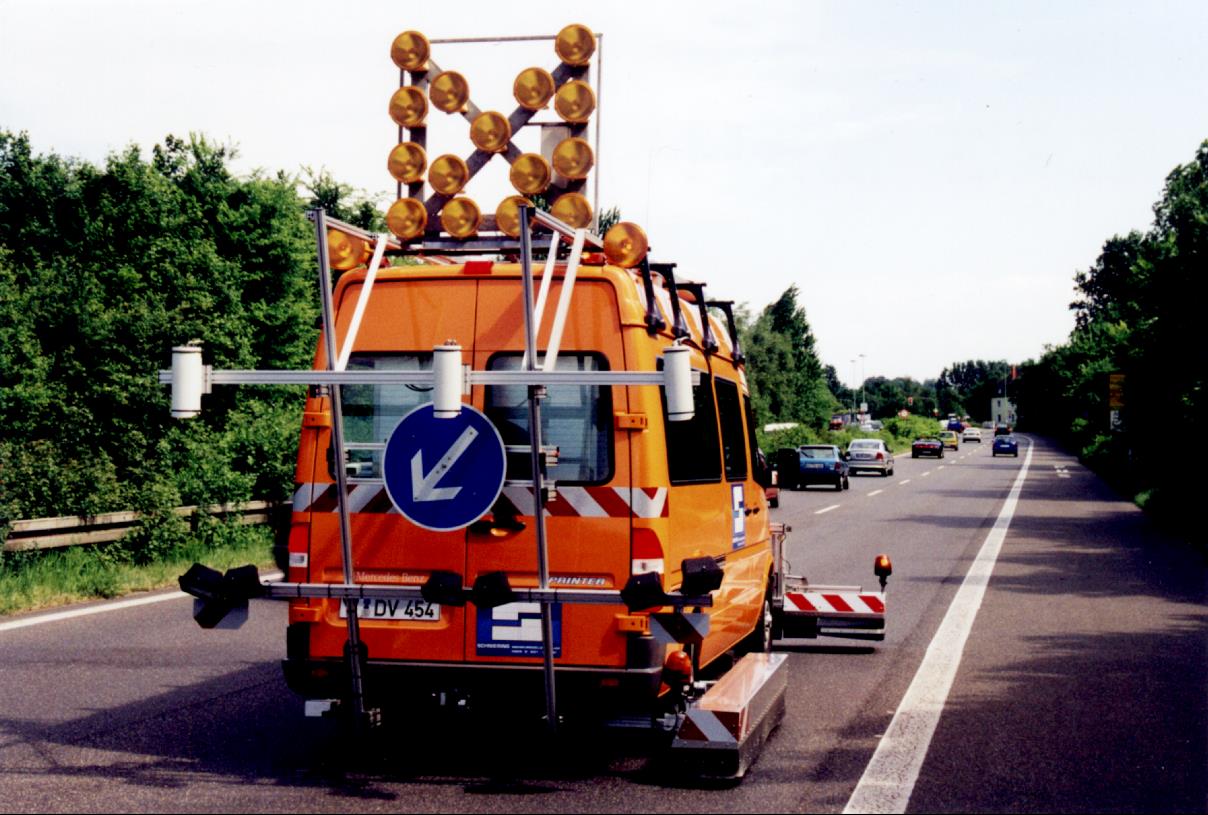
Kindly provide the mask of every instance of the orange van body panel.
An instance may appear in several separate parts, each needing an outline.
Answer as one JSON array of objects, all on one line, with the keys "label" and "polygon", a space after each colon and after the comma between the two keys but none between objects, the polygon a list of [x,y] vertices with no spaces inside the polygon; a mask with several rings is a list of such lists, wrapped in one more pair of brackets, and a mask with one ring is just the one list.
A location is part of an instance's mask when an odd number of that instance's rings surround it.
[{"label": "orange van body panel", "polygon": [[[569,499],[547,506],[546,524],[551,582],[555,587],[621,589],[631,574],[633,528],[651,529],[663,547],[665,590],[679,588],[683,558],[709,556],[721,562],[725,577],[710,609],[711,629],[696,655],[702,667],[730,649],[753,629],[760,614],[771,563],[767,508],[762,489],[754,482],[751,461],[744,482],[672,485],[669,478],[661,390],[653,387],[611,386],[611,413],[644,415],[645,429],[618,429],[607,416],[612,442],[611,472],[604,483],[587,485],[579,490],[613,491],[632,508],[657,489],[665,499],[664,512],[651,517],[635,510],[576,515]],[[466,275],[460,265],[397,266],[380,271],[354,344],[356,354],[430,353],[433,346],[454,339],[475,371],[487,370],[495,356],[523,354],[525,344],[520,265],[495,263],[488,274]],[[504,570],[515,587],[537,586],[537,548],[531,490],[505,486],[525,526],[520,530],[469,529],[440,533],[416,527],[384,503],[382,488],[356,481],[350,518],[357,583],[419,585],[434,569],[459,573],[468,587],[481,574]],[[645,326],[646,300],[637,274],[617,267],[579,267],[559,355],[590,354],[609,371],[654,371],[672,338],[669,329],[652,336]],[[332,474],[327,469],[331,429],[313,421],[301,433],[291,553],[306,548],[308,567],[290,569],[289,580],[342,582],[340,534]],[[440,622],[361,619],[360,630],[371,660],[452,664],[539,663],[538,657],[479,655],[475,646],[478,608],[472,602],[461,608],[443,606]],[[621,630],[617,617],[628,614],[623,605],[563,604],[560,665],[624,669],[628,639],[640,632]],[[336,601],[311,600],[322,612],[308,634],[312,658],[340,658],[347,635]],[[745,397],[745,375],[733,362],[723,328],[710,320],[721,350],[708,355],[691,345],[694,369],[738,384]],[[365,271],[345,272],[336,286],[338,348],[346,341]],[[538,333],[538,349],[546,349],[563,283],[564,265],[558,264]],[[743,483],[745,544],[734,549],[732,487]],[[684,317],[699,337],[700,320],[696,305],[683,302]],[[476,385],[467,402],[485,412],[486,389]],[[673,323],[667,294],[658,286],[658,306],[669,326]],[[331,409],[326,399],[308,399],[307,413]],[[315,368],[326,368],[325,345],[320,341]]]}]

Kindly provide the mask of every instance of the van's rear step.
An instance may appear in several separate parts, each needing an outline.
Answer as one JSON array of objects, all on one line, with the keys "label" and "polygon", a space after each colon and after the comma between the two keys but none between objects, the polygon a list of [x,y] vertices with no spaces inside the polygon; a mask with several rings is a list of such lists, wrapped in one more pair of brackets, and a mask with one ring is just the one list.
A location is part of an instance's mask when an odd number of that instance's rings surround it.
[{"label": "van's rear step", "polygon": [[784,715],[787,680],[786,653],[753,653],[746,656],[688,707],[671,745],[671,760],[676,767],[698,777],[722,779],[740,779],[757,757],[770,734],[778,726]]},{"label": "van's rear step", "polygon": [[812,585],[798,576],[785,576],[785,589],[781,601],[773,611],[776,621],[777,638],[812,638],[826,636],[883,641],[885,634],[885,592],[866,592],[855,586],[830,586]]}]

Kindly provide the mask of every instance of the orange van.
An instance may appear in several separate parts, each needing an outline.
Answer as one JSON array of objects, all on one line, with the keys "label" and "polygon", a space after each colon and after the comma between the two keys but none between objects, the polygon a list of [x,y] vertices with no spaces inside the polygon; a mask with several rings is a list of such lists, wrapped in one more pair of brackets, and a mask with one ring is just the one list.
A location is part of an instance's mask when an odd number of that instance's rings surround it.
[{"label": "orange van", "polygon": [[[759,467],[752,409],[731,319],[725,327],[704,305],[703,285],[670,283],[673,273],[640,272],[606,264],[602,256],[588,255],[578,269],[556,369],[589,371],[656,371],[666,348],[681,334],[700,381],[694,386],[695,418],[669,423],[662,388],[642,386],[551,385],[541,410],[543,442],[558,451],[544,475],[556,488],[545,506],[551,588],[620,590],[635,573],[659,572],[666,592],[680,588],[684,559],[712,557],[725,575],[707,614],[707,634],[663,608],[632,612],[623,604],[555,604],[552,610],[558,708],[600,715],[655,712],[674,702],[663,672],[669,655],[686,649],[697,671],[733,649],[768,650],[772,634],[771,551],[768,509]],[[529,454],[527,388],[475,385],[465,400],[490,418],[508,447],[507,480],[490,513],[462,530],[441,532],[415,526],[394,507],[383,482],[382,461],[386,440],[403,415],[432,398],[426,389],[408,385],[354,385],[341,390],[355,583],[396,586],[422,586],[435,571],[456,573],[470,586],[482,575],[503,571],[513,587],[539,585]],[[378,707],[507,694],[509,706],[542,699],[542,643],[538,603],[439,605],[419,600],[376,600],[369,596],[358,604],[367,704]],[[379,271],[346,370],[429,370],[434,346],[455,339],[474,371],[520,369],[525,346],[521,267],[513,263],[475,261],[454,265],[400,266]],[[324,388],[312,387],[305,407],[288,540],[288,582],[343,583],[329,399]],[[335,599],[291,599],[284,671],[290,687],[308,699],[340,698],[348,687],[344,609]],[[366,275],[364,268],[343,274],[334,292],[336,333],[342,349]],[[549,303],[560,298],[566,266],[555,266]],[[537,334],[537,349],[548,347],[551,321],[548,313]],[[314,367],[328,367],[322,338]]]}]

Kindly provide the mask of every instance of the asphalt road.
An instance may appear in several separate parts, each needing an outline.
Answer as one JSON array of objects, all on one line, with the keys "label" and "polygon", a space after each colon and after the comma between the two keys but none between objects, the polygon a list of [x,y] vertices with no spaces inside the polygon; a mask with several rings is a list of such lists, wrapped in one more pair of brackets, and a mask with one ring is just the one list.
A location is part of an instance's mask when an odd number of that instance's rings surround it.
[{"label": "asphalt road", "polygon": [[[991,458],[988,443],[967,445],[942,460],[898,458],[895,476],[857,475],[844,493],[819,488],[783,493],[774,517],[793,526],[788,550],[795,571],[817,582],[873,584],[872,557],[884,551],[893,557],[887,641],[873,644],[826,640],[786,643],[791,671],[787,716],[744,781],[736,786],[693,787],[667,777],[638,738],[567,733],[556,743],[484,717],[440,723],[394,721],[374,742],[345,740],[331,722],[302,719],[300,702],[283,686],[278,661],[283,654],[284,604],[256,602],[248,624],[239,631],[200,631],[189,617],[189,600],[178,598],[19,627],[38,615],[0,620],[0,809],[8,811],[673,811],[841,811],[861,788],[874,753],[907,715],[898,711],[930,651],[936,652],[949,613],[1027,458]],[[930,738],[920,741],[916,778],[896,779],[910,811],[1206,811],[1208,804],[1208,619],[1204,555],[1160,535],[1134,507],[1121,501],[1069,456],[1036,439],[1033,456],[990,578]]]}]

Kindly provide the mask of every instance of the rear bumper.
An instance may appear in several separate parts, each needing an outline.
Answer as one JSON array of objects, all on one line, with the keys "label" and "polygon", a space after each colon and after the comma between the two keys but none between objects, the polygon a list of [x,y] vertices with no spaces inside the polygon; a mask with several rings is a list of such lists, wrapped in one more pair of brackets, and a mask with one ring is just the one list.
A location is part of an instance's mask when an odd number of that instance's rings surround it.
[{"label": "rear bumper", "polygon": [[854,460],[849,463],[849,472],[854,473],[861,471],[866,471],[887,472],[892,466],[892,462],[888,462],[884,461],[878,462],[874,460],[870,461],[858,461]]},{"label": "rear bumper", "polygon": [[[493,699],[511,709],[528,708],[539,713],[544,705],[544,676],[542,663],[467,663],[385,660],[371,658],[364,662],[363,686],[367,704],[372,707],[389,707],[401,704],[420,707],[435,702],[442,695],[476,699]],[[577,715],[614,715],[619,712],[650,711],[656,708],[661,687],[664,646],[651,637],[634,636],[628,641],[626,666],[555,666],[555,686],[559,709]],[[346,660],[310,657],[305,651],[305,624],[294,624],[287,633],[287,657],[282,663],[285,680],[292,691],[307,699],[341,699],[349,696],[350,680]]]}]

